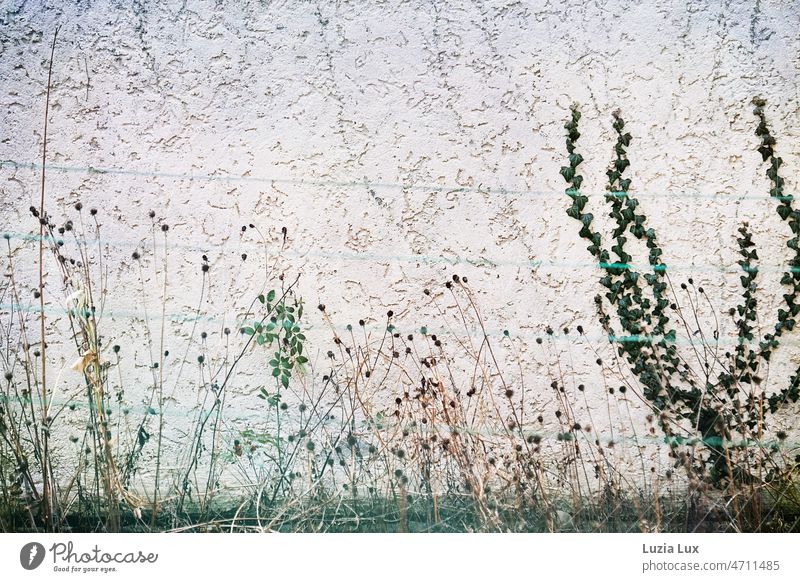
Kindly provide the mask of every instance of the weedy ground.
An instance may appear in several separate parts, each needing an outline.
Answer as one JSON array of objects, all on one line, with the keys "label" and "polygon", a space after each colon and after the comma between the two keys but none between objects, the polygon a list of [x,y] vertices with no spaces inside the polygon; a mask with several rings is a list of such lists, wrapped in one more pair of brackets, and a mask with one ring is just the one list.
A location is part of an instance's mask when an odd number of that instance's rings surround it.
[{"label": "weedy ground", "polygon": [[[3,313],[2,358],[4,377],[0,415],[0,528],[4,531],[133,531],[490,532],[765,531],[797,531],[800,518],[795,460],[781,439],[751,443],[769,451],[771,474],[760,480],[731,480],[722,487],[696,470],[706,447],[691,434],[661,434],[655,410],[641,409],[643,387],[632,374],[619,374],[620,360],[613,341],[600,350],[585,341],[583,327],[562,332],[573,339],[569,349],[591,349],[603,378],[602,386],[577,384],[570,361],[548,325],[534,344],[553,364],[545,386],[529,386],[519,359],[520,341],[506,332],[497,338],[486,332],[478,298],[465,277],[455,275],[435,289],[420,290],[440,318],[455,312],[465,333],[441,338],[420,326],[412,333],[398,331],[392,310],[380,316],[378,327],[359,322],[339,328],[324,304],[308,308],[296,291],[296,281],[274,263],[266,271],[264,288],[246,301],[239,321],[216,332],[222,348],[212,351],[214,337],[191,326],[167,374],[163,324],[148,314],[143,319],[142,352],[151,355],[144,381],[126,378],[129,343],[111,340],[114,330],[103,313],[102,297],[107,296],[109,249],[97,244],[102,238],[98,213],[77,203],[69,219],[45,218],[43,243],[61,273],[61,296],[53,302],[67,307],[46,333],[71,338],[52,347],[73,352],[72,389],[42,383],[43,360],[35,330],[41,313],[25,309],[20,290],[29,287],[30,270],[16,268],[24,250],[8,235],[8,275],[1,290],[13,308]],[[131,253],[133,269],[153,269],[153,280],[166,281],[170,228],[151,214],[152,243]],[[258,423],[239,426],[229,418],[231,391],[238,382],[258,388],[247,398],[259,409]],[[166,413],[174,387],[183,381],[196,386],[197,400],[188,410],[179,410],[181,447],[166,446],[177,418]],[[308,309],[327,325],[328,349],[322,361],[309,361]],[[201,295],[208,289],[209,261],[204,255],[199,272]],[[245,362],[255,366],[260,375],[236,375]],[[150,313],[166,312],[167,291]],[[588,393],[600,398],[600,407],[590,407]]]}]

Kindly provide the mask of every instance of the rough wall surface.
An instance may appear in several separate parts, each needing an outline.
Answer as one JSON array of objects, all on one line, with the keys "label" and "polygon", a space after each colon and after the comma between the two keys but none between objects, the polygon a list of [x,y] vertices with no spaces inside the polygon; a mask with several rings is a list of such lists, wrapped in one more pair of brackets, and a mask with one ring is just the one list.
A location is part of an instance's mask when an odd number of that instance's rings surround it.
[{"label": "rough wall surface", "polygon": [[[79,220],[73,203],[97,208],[106,255],[105,342],[124,345],[126,374],[147,379],[150,358],[145,321],[156,331],[161,317],[163,239],[159,230],[153,255],[151,209],[158,224],[169,224],[166,343],[190,361],[225,350],[224,326],[239,327],[241,315],[264,286],[264,254],[288,280],[301,273],[298,290],[310,307],[323,302],[339,330],[361,318],[379,335],[389,308],[404,333],[426,325],[452,343],[461,333],[457,311],[441,317],[421,291],[428,287],[453,307],[441,284],[455,273],[469,277],[491,335],[508,330],[519,351],[527,386],[541,410],[548,410],[552,356],[533,342],[550,325],[556,330],[584,325],[589,343],[607,344],[593,314],[598,275],[570,218],[559,169],[564,162],[564,124],[571,102],[581,102],[585,185],[594,214],[606,220],[602,193],[613,144],[610,113],[620,108],[635,139],[630,149],[632,186],[664,246],[675,284],[690,277],[709,291],[719,314],[737,302],[735,230],[742,221],[750,221],[764,266],[762,283],[776,298],[761,305],[767,321],[779,303],[778,278],[787,257],[785,226],[776,215],[758,153],[750,98],[761,94],[785,164],[788,190],[796,193],[800,174],[800,35],[800,11],[794,1],[766,0],[752,2],[602,1],[147,2],[84,1],[76,3],[3,0],[0,6],[0,180],[1,230],[11,233],[17,268],[35,273],[33,244],[24,237],[39,230],[27,207],[38,204],[43,114],[51,38],[58,25],[48,142],[47,209],[59,220]],[[252,397],[264,364],[254,357],[234,387],[228,413],[231,439],[240,425],[258,421],[263,402]],[[554,341],[570,364],[569,383],[599,383],[592,353],[558,331]],[[332,340],[315,309],[307,310],[312,363],[322,360]],[[65,394],[81,383],[68,369],[72,352],[50,350]],[[174,411],[195,405],[194,378],[174,391]],[[59,281],[47,279],[57,326]],[[781,352],[785,362],[797,352],[797,336]],[[27,290],[21,303],[35,310],[36,302]],[[200,270],[205,253],[211,266],[205,280]],[[207,343],[196,340],[199,329],[209,332]],[[143,269],[130,258],[139,249]],[[178,357],[167,372],[177,378]],[[203,317],[192,320],[199,303]]]}]

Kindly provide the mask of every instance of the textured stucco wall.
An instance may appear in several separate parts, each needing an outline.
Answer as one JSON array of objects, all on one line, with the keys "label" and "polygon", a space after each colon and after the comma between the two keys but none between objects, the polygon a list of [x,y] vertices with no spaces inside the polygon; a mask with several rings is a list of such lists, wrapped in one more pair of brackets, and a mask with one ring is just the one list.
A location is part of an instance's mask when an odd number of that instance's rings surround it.
[{"label": "textured stucco wall", "polygon": [[[242,235],[241,226],[252,223],[265,233],[274,257],[286,226],[289,242],[278,263],[289,277],[302,272],[299,290],[311,307],[322,301],[340,327],[364,317],[374,331],[383,327],[385,311],[393,308],[400,331],[459,324],[454,311],[445,322],[423,299],[422,288],[437,289],[454,273],[468,276],[478,295],[490,333],[508,329],[517,343],[528,387],[544,411],[552,400],[547,369],[555,361],[532,342],[550,323],[556,330],[583,324],[590,339],[602,345],[591,299],[600,289],[575,223],[568,218],[559,167],[564,163],[563,123],[573,100],[582,103],[585,191],[602,193],[612,145],[610,111],[620,107],[635,141],[630,149],[632,186],[660,237],[676,283],[690,276],[707,289],[721,312],[737,302],[735,238],[739,222],[750,220],[765,268],[762,283],[773,292],[788,251],[783,245],[788,228],[776,216],[758,153],[750,100],[756,94],[768,98],[768,115],[784,162],[787,190],[796,192],[800,173],[800,34],[800,10],[795,2],[638,1],[332,2],[50,2],[3,0],[0,4],[0,230],[25,234],[38,228],[26,209],[37,201],[39,163],[49,47],[55,26],[61,26],[54,63],[48,155],[48,210],[59,219],[76,218],[72,203],[98,208],[110,252],[105,303],[107,343],[124,343],[126,374],[147,378],[143,307],[157,328],[161,280],[151,275],[158,260],[145,253],[143,280],[129,258],[133,249],[149,247],[151,208],[170,228],[169,314],[191,315],[199,300],[201,255],[210,257],[209,289],[201,299],[209,345],[190,345],[188,359],[223,348],[222,327],[231,325],[263,286],[263,249],[252,229]],[[245,424],[259,418],[262,402],[251,396],[259,363],[244,368],[227,415]],[[561,356],[571,363],[570,382],[600,385],[591,351],[573,345]],[[331,342],[315,309],[308,309],[312,355],[324,354]],[[183,354],[192,323],[169,317],[166,342]],[[18,267],[33,273],[32,244],[14,238]],[[176,391],[175,410],[196,404],[190,381]],[[69,366],[72,357],[53,349],[54,367]],[[602,195],[592,197],[592,210],[605,221]],[[784,362],[799,350],[795,336],[781,353]],[[780,295],[762,305],[765,317],[772,316]],[[64,393],[80,379],[63,371]],[[57,298],[58,280],[47,281]]]}]

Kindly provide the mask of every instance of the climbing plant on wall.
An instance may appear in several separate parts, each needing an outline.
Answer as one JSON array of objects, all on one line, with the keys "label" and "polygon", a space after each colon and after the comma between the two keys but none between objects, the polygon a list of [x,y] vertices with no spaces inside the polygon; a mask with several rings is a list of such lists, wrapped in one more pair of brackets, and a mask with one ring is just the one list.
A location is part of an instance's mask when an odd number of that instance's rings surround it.
[{"label": "climbing plant on wall", "polygon": [[[758,150],[768,167],[766,174],[770,181],[769,195],[778,202],[777,211],[792,233],[786,244],[794,253],[780,281],[787,289],[771,330],[756,340],[758,257],[747,222],[739,226],[737,243],[741,261],[741,302],[728,312],[735,324],[737,337],[734,348],[719,356],[716,350],[692,350],[697,363],[678,349],[676,328],[682,326],[682,315],[657,236],[631,190],[631,178],[623,177],[631,164],[626,153],[633,140],[619,111],[612,114],[612,124],[616,137],[613,159],[607,172],[607,192],[605,196],[613,226],[608,243],[594,226],[594,215],[587,211],[588,197],[580,191],[583,180],[578,169],[584,159],[577,151],[581,114],[578,105],[572,105],[570,119],[565,123],[568,164],[559,171],[568,184],[566,194],[572,202],[566,213],[580,224],[579,236],[589,242],[587,249],[602,271],[599,281],[606,293],[595,298],[599,319],[619,357],[626,361],[640,385],[642,395],[656,413],[676,463],[717,486],[768,477],[772,469],[770,454],[777,446],[763,441],[768,417],[800,397],[800,370],[793,374],[786,385],[771,391],[764,381],[765,370],[783,335],[794,329],[800,306],[796,302],[800,286],[800,212],[794,208],[794,198],[784,192],[785,180],[779,175],[783,160],[775,155],[775,140],[768,128],[762,99],[754,99],[757,133],[761,140]],[[648,268],[636,269],[625,246],[632,238],[644,243],[648,251]],[[706,295],[691,279],[680,285],[681,291]],[[719,329],[705,335],[700,331],[701,341],[719,342]],[[700,444],[698,454],[687,454],[684,444],[694,451]]]}]

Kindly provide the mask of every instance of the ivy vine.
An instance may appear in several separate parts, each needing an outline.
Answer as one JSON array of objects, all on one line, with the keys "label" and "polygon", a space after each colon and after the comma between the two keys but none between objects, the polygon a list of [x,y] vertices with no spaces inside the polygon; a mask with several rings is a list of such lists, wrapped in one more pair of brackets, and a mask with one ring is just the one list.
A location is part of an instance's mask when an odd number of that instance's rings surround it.
[{"label": "ivy vine", "polygon": [[[782,160],[774,154],[776,141],[769,131],[764,112],[765,101],[756,98],[754,112],[759,121],[756,134],[762,139],[758,151],[769,165],[766,174],[770,181],[770,196],[779,201],[778,213],[789,225],[793,236],[786,243],[795,252],[780,282],[790,289],[777,313],[773,333],[764,334],[756,350],[751,347],[755,343],[757,262],[758,256],[747,224],[740,226],[737,241],[740,255],[742,302],[729,312],[735,317],[738,341],[734,352],[725,354],[731,361],[716,378],[696,373],[677,352],[676,332],[667,311],[672,306],[667,296],[666,266],[662,261],[663,252],[654,229],[647,226],[647,217],[640,211],[638,200],[630,195],[632,181],[624,174],[631,165],[626,152],[633,140],[619,111],[612,113],[612,126],[616,135],[613,159],[606,173],[608,179],[606,199],[613,222],[610,251],[604,248],[601,234],[593,229],[594,216],[586,210],[589,198],[579,192],[584,179],[578,169],[584,158],[577,151],[581,115],[577,104],[571,107],[569,120],[565,123],[568,163],[559,170],[568,185],[565,192],[572,202],[566,213],[580,224],[579,236],[589,242],[587,249],[604,272],[599,281],[607,292],[595,298],[600,322],[619,353],[628,363],[643,387],[642,393],[659,414],[660,425],[671,448],[686,442],[701,442],[709,453],[702,461],[710,471],[711,482],[718,484],[725,478],[742,478],[731,474],[727,449],[732,446],[732,431],[744,435],[763,428],[764,413],[775,413],[786,404],[800,399],[800,367],[791,378],[786,388],[766,397],[758,373],[763,362],[768,361],[784,332],[794,329],[800,306],[796,301],[800,286],[800,213],[793,208],[793,197],[784,193],[784,180],[780,175]],[[648,251],[648,270],[641,277],[631,264],[632,256],[625,250],[629,235],[644,242]],[[684,425],[690,431],[699,431],[699,439],[674,437],[672,420],[689,420]],[[623,335],[616,335],[603,298],[613,307]],[[745,402],[741,402],[743,384],[751,387]],[[650,291],[645,293],[642,278]]]}]

